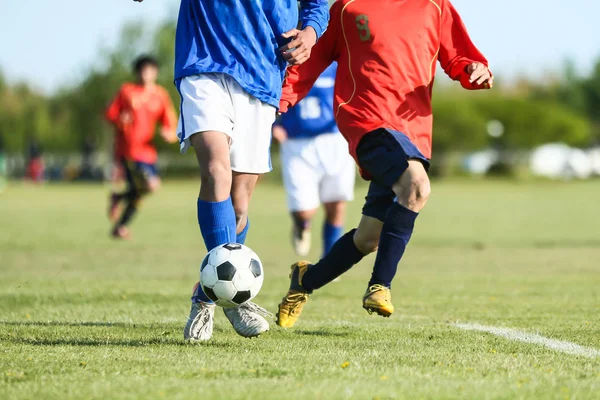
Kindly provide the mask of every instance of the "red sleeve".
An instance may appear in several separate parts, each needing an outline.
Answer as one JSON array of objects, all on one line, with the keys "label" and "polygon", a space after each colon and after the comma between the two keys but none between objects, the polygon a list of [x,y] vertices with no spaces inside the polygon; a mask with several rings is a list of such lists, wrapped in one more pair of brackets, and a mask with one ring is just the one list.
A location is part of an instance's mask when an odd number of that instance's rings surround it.
[{"label": "red sleeve", "polygon": [[174,131],[176,129],[177,121],[176,113],[171,99],[166,89],[163,93],[163,110],[160,117],[160,122],[163,128],[170,131]]},{"label": "red sleeve", "polygon": [[106,110],[105,115],[106,119],[114,125],[118,127],[120,120],[120,115],[123,108],[123,103],[124,105],[123,98],[124,98],[123,93],[124,89],[122,86],[121,88]]},{"label": "red sleeve", "polygon": [[439,60],[441,65],[448,76],[452,79],[460,82],[464,88],[472,90],[488,88],[484,84],[480,85],[469,82],[469,75],[466,70],[467,66],[474,62],[479,62],[488,67],[488,61],[483,55],[475,46],[471,40],[464,24],[453,5],[448,1],[444,1],[441,13],[441,41],[439,53]]},{"label": "red sleeve", "polygon": [[288,68],[282,90],[282,97],[280,103],[280,112],[285,113],[288,109],[296,104],[306,96],[320,75],[331,63],[337,59],[337,43],[340,30],[341,5],[342,1],[337,1],[332,6],[330,10],[330,20],[328,28],[323,35],[312,49],[310,57],[305,63]]}]

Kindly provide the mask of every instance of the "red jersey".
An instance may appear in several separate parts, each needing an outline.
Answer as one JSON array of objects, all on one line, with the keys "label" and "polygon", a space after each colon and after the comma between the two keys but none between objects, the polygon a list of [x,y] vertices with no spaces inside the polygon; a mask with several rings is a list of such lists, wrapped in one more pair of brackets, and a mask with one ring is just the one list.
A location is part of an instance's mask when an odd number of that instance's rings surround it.
[{"label": "red jersey", "polygon": [[425,157],[431,158],[432,126],[433,122],[431,102],[432,90],[437,60],[451,78],[458,81],[467,89],[483,89],[484,85],[471,84],[466,69],[470,63],[479,62],[488,65],[485,58],[472,43],[464,25],[449,0],[338,0],[330,8],[330,21],[328,29],[312,50],[310,59],[305,63],[288,69],[288,75],[284,83],[280,109],[283,113],[306,95],[322,71],[334,61],[338,62],[334,100],[334,112],[339,129],[349,144],[350,153],[356,160],[356,148],[364,134],[379,128],[386,128],[405,133]]},{"label": "red jersey", "polygon": [[171,100],[166,90],[160,86],[156,85],[147,88],[139,84],[127,83],[121,87],[119,92],[106,111],[106,118],[116,127],[115,150],[115,158],[122,158],[151,164],[156,162],[157,158],[156,148],[152,142],[156,129],[156,124],[160,123],[164,129],[171,131],[176,130],[176,114]]}]

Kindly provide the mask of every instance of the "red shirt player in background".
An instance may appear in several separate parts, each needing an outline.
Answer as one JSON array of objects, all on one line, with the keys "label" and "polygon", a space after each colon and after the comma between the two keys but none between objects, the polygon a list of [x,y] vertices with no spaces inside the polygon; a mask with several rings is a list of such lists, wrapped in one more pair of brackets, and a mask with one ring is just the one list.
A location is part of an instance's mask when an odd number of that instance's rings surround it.
[{"label": "red shirt player in background", "polygon": [[[162,124],[161,135],[165,141],[176,142],[176,114],[167,90],[156,84],[158,73],[158,62],[150,56],[142,56],[134,62],[134,71],[138,80],[134,83],[125,83],[106,111],[106,118],[115,126],[115,157],[122,166],[127,180],[127,189],[121,193],[112,193],[109,210],[110,218],[115,224],[112,230],[113,238],[128,238],[127,226],[135,213],[142,197],[158,189],[160,182],[156,167],[157,152],[153,142],[157,123]],[[125,202],[125,206],[119,216],[119,204]]]},{"label": "red shirt player in background", "polygon": [[305,96],[321,72],[334,61],[338,62],[335,90],[334,111],[339,129],[348,142],[350,152],[360,168],[362,177],[371,181],[359,226],[339,239],[328,254],[315,265],[302,261],[292,265],[292,280],[289,292],[283,299],[277,314],[277,323],[285,328],[293,326],[300,314],[309,294],[342,274],[371,252],[378,251],[371,279],[363,299],[363,308],[388,318],[394,310],[391,300],[390,288],[400,260],[412,233],[415,220],[429,197],[430,187],[427,171],[431,157],[432,121],[431,95],[437,60],[448,75],[468,90],[492,88],[493,80],[486,59],[472,43],[458,14],[449,0],[339,0],[331,6],[329,28],[313,49],[311,56],[305,64],[292,67],[284,84],[280,108],[283,113]]}]

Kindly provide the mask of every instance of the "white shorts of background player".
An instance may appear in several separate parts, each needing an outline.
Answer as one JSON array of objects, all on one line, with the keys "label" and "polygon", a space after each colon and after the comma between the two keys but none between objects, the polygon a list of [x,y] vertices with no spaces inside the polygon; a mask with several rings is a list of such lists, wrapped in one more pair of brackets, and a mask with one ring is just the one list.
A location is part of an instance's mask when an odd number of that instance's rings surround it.
[{"label": "white shorts of background player", "polygon": [[353,200],[356,169],[354,161],[348,152],[348,145],[340,133],[331,133],[319,135],[313,138],[293,138],[285,140],[281,146],[281,157],[284,183],[287,195],[287,202],[290,212],[311,210],[317,208],[324,203]]}]

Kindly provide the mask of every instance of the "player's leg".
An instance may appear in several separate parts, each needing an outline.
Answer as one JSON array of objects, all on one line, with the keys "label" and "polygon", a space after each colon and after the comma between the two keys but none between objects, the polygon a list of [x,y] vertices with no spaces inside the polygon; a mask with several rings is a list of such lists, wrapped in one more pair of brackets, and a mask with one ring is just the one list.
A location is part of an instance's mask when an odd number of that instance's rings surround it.
[{"label": "player's leg", "polygon": [[111,170],[111,192],[109,198],[108,216],[110,221],[114,223],[116,222],[119,215],[119,206],[126,196],[127,192],[126,188],[122,187],[124,181],[125,172],[121,160],[114,160]]},{"label": "player's leg", "polygon": [[304,257],[310,252],[311,244],[311,221],[320,203],[319,194],[319,184],[323,176],[323,172],[320,165],[314,138],[305,138],[301,139],[288,139],[282,144],[280,153],[282,164],[283,181],[286,193],[287,206],[292,218],[292,231],[291,235],[292,245],[297,255]]},{"label": "player's leg", "polygon": [[325,220],[323,224],[322,234],[323,246],[323,256],[329,252],[335,243],[343,234],[344,225],[347,205],[345,201],[333,201],[331,202],[327,202],[323,204],[325,212]]},{"label": "player's leg", "polygon": [[122,164],[125,175],[127,186],[126,190],[123,194],[123,200],[125,204],[112,230],[112,237],[120,239],[125,239],[129,237],[129,231],[128,226],[137,212],[138,207],[142,194],[142,192],[144,177],[136,162],[129,160],[123,160]]},{"label": "player's leg", "polygon": [[304,305],[308,300],[308,296],[315,290],[320,288],[331,282],[354,266],[370,253],[376,251],[382,226],[382,221],[385,209],[393,203],[394,194],[389,190],[384,190],[374,183],[371,183],[363,211],[363,216],[357,228],[351,230],[345,234],[333,245],[331,249],[320,261],[313,265],[306,261],[301,261],[292,265],[290,289],[279,305],[277,316],[277,324],[283,327],[292,327],[300,316]]},{"label": "player's leg", "polygon": [[[233,127],[233,105],[227,89],[220,74],[204,74],[185,78],[176,82],[181,99],[180,119],[178,134],[181,144],[181,150],[184,154],[190,146],[194,148],[199,166],[201,182],[200,191],[197,200],[197,216],[200,229],[206,247],[209,251],[221,244],[236,241],[236,220],[230,195],[232,180],[229,149],[230,145],[230,137]],[[184,339],[194,341],[205,341],[212,337],[215,306],[202,291],[201,286],[196,284],[193,291],[190,315],[184,330]]]},{"label": "player's leg", "polygon": [[236,220],[236,242],[238,243],[245,244],[246,239],[250,226],[250,221],[248,215],[248,211],[251,197],[259,177],[259,174],[252,174],[233,172],[231,196],[234,207],[234,209]]},{"label": "player's leg", "polygon": [[[241,240],[245,240],[248,233],[248,211],[252,194],[259,176],[271,170],[270,148],[271,140],[271,127],[275,119],[275,108],[247,94],[233,78],[223,75],[222,79],[226,86],[231,99],[235,124],[232,133],[232,143],[230,151],[230,165],[233,172],[231,192],[232,196],[234,213],[235,235],[239,234]],[[238,334],[245,337],[252,337],[257,336],[269,329],[269,324],[263,316],[270,315],[267,311],[252,302],[247,302],[235,308],[223,309],[226,316]]]},{"label": "player's leg", "polygon": [[356,169],[354,161],[348,153],[347,143],[340,133],[332,133],[319,136],[315,139],[323,174],[319,189],[321,201],[324,205],[326,217],[323,228],[323,255],[327,254],[333,245],[343,234],[346,210],[346,202],[353,200]]},{"label": "player's leg", "polygon": [[190,142],[195,151],[199,166],[201,185],[197,203],[197,215],[200,228],[207,250],[211,250],[219,245],[236,241],[236,218],[230,193],[232,189],[232,176],[229,153],[229,138],[225,133],[216,131],[204,131],[191,136]]},{"label": "player's leg", "polygon": [[381,129],[364,137],[356,152],[362,167],[369,172],[380,185],[391,188],[397,199],[387,210],[381,232],[377,256],[367,291],[363,299],[363,307],[369,311],[387,317],[393,312],[394,308],[391,302],[391,283],[396,273],[398,264],[404,254],[407,245],[412,235],[416,218],[428,199],[430,191],[430,185],[426,170],[429,162],[406,136],[400,133]]}]

